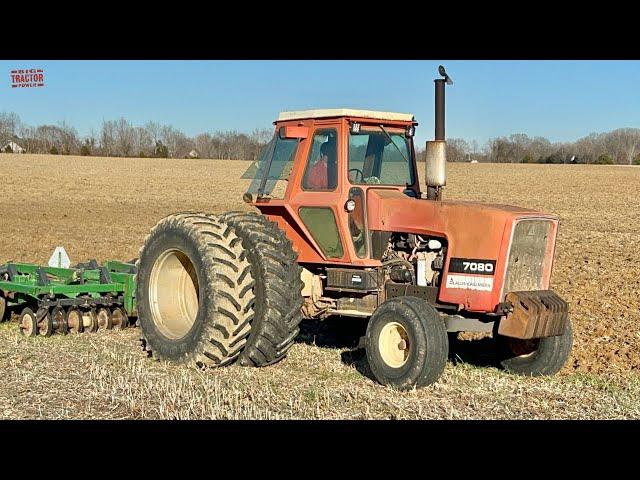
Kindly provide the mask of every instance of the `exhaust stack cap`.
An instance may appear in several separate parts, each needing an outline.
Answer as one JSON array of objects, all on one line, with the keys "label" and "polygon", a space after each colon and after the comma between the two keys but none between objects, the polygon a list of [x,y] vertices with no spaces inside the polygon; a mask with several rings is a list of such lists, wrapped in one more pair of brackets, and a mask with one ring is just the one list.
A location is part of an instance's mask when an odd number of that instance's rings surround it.
[{"label": "exhaust stack cap", "polygon": [[443,77],[447,85],[453,85],[453,81],[452,80],[448,75],[443,65],[439,65],[438,70],[439,74]]},{"label": "exhaust stack cap", "polygon": [[441,140],[426,141],[426,155],[425,170],[426,185],[429,187],[442,187],[446,185],[446,142]]}]

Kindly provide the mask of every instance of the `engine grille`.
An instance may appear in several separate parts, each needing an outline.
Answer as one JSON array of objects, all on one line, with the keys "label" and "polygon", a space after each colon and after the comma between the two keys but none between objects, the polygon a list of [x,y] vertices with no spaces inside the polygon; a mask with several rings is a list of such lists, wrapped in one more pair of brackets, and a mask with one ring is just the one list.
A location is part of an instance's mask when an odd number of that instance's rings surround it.
[{"label": "engine grille", "polygon": [[517,222],[514,231],[507,265],[503,295],[509,292],[539,290],[543,290],[543,275],[546,263],[553,260],[545,257],[552,228],[552,222],[547,220],[521,220]]}]

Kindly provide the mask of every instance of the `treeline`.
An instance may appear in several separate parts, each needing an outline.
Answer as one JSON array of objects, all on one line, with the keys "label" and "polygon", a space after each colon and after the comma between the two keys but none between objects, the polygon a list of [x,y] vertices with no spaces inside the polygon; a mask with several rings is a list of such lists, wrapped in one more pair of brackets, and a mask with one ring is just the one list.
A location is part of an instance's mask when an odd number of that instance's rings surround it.
[{"label": "treeline", "polygon": [[[149,122],[142,126],[135,126],[123,118],[105,121],[98,132],[91,130],[87,136],[79,136],[76,129],[63,122],[56,125],[43,125],[35,127],[24,124],[16,113],[0,112],[0,148],[11,140],[30,153],[45,153],[104,156],[184,158],[194,156],[201,158],[251,160],[256,160],[260,152],[273,135],[273,128],[255,129],[249,134],[233,131],[220,131],[205,133],[190,137],[172,126]],[[447,139],[447,159],[453,162],[536,163],[640,164],[640,128],[622,128],[606,133],[593,133],[574,142],[551,142],[543,137],[530,137],[525,134],[517,134],[491,139],[481,147],[475,140],[471,142],[458,138]],[[418,152],[420,158],[424,158],[424,150]]]},{"label": "treeline", "polygon": [[35,127],[24,124],[15,113],[0,112],[0,148],[11,140],[30,153],[48,153],[53,154],[107,156],[185,158],[196,156],[200,158],[255,160],[264,146],[272,138],[273,129],[256,129],[250,134],[233,131],[220,131],[205,133],[190,137],[172,126],[149,122],[142,126],[135,126],[123,118],[104,121],[99,132],[91,131],[87,136],[80,136],[76,129],[63,122],[56,125],[43,125]]},{"label": "treeline", "polygon": [[640,129],[634,128],[620,128],[607,133],[593,133],[574,142],[559,142],[553,143],[542,137],[531,138],[525,134],[513,134],[509,136],[492,139],[480,149],[475,141],[470,143],[463,139],[455,138],[447,140],[447,161],[460,162],[476,161],[481,162],[504,163],[572,163],[640,165]]}]

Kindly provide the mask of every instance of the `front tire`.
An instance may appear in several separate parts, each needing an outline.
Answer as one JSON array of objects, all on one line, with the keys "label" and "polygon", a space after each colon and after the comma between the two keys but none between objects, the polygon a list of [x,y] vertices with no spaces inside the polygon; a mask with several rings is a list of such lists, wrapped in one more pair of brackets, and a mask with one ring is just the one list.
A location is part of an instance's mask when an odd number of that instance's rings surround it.
[{"label": "front tire", "polygon": [[203,213],[179,213],[167,217],[159,222],[147,237],[139,255],[137,282],[138,311],[143,346],[155,358],[202,367],[227,365],[239,356],[250,332],[250,323],[253,317],[253,282],[249,264],[239,238],[228,225],[214,217]]},{"label": "front tire", "polygon": [[525,376],[548,376],[556,374],[566,363],[571,353],[573,342],[573,334],[570,319],[568,319],[563,334],[555,336],[529,340],[522,340],[500,335],[496,336],[500,366],[508,372]]},{"label": "front tire", "polygon": [[379,306],[372,316],[368,324],[365,339],[366,354],[371,371],[377,381],[384,385],[389,385],[399,390],[408,390],[414,387],[422,387],[435,383],[443,372],[448,356],[448,338],[444,322],[436,310],[425,301],[419,298],[406,296],[389,299]]}]

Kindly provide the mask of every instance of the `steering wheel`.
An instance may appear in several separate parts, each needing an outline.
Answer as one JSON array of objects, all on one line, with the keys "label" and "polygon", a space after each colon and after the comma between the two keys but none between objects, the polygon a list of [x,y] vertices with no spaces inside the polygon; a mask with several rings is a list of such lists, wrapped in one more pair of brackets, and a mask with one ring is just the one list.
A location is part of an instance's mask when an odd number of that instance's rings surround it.
[{"label": "steering wheel", "polygon": [[[355,183],[363,183],[363,179],[364,177],[363,173],[360,169],[356,168],[351,168],[353,169],[349,169],[348,173],[349,175],[349,179]],[[352,180],[350,174],[353,170],[354,171],[360,174],[360,179],[358,182],[357,177]]]},{"label": "steering wheel", "polygon": [[381,180],[377,177],[376,176],[372,176],[367,178],[363,181],[367,184],[381,184]]}]

